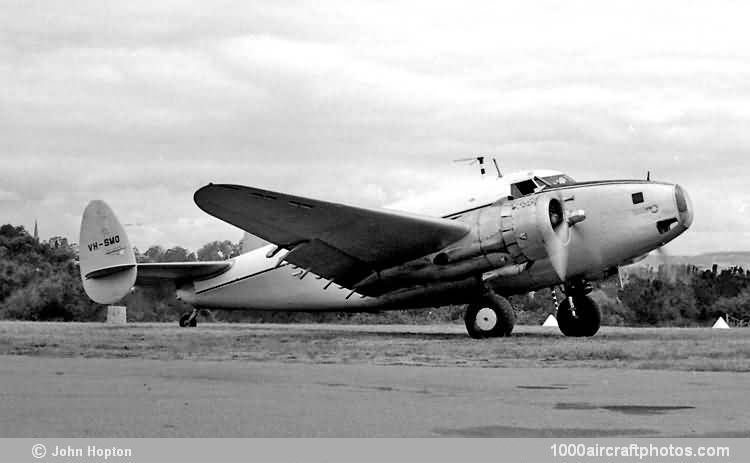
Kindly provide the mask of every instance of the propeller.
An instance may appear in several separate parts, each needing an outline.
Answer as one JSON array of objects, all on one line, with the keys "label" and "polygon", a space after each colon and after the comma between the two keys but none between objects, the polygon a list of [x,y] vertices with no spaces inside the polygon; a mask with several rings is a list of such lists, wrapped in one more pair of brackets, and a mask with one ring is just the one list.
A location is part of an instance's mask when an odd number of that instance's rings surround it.
[{"label": "propeller", "polygon": [[[568,250],[567,243],[563,243],[562,241],[551,241],[544,244],[552,266],[561,281],[565,282],[567,277],[568,255]],[[569,229],[564,232],[569,234]]]},{"label": "propeller", "polygon": [[585,218],[583,211],[577,211],[573,214],[566,214],[563,204],[563,198],[560,196],[554,196],[549,201],[548,212],[548,216],[550,227],[544,227],[544,242],[545,250],[552,266],[561,281],[566,281],[569,255],[568,252],[568,247],[571,237],[571,226]]},{"label": "propeller", "polygon": [[664,269],[666,279],[671,283],[674,283],[675,279],[675,275],[669,262],[669,254],[665,251],[663,247],[660,247],[655,249],[658,258]]},{"label": "propeller", "polygon": [[[576,232],[576,224],[586,219],[585,211],[580,209],[569,211],[565,209],[565,199],[562,193],[557,194],[551,194],[547,201],[542,203],[547,205],[537,210],[537,219],[541,225],[547,220],[550,226],[541,226],[545,251],[556,274],[562,282],[566,282],[569,263],[569,245],[573,236]],[[593,258],[599,259],[598,249],[590,249],[589,252],[593,253]]]}]

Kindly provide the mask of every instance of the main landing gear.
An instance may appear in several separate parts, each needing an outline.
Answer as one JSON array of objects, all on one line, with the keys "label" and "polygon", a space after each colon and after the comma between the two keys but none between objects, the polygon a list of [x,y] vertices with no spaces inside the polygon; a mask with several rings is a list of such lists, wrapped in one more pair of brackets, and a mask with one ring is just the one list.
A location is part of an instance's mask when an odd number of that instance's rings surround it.
[{"label": "main landing gear", "polygon": [[193,308],[192,312],[183,314],[180,318],[179,323],[179,327],[197,327],[197,317],[199,312],[197,308]]},{"label": "main landing gear", "polygon": [[586,282],[568,283],[564,290],[566,297],[557,307],[557,320],[560,331],[566,336],[579,337],[589,337],[595,335],[600,328],[601,318],[601,313],[597,303],[591,297],[587,295],[591,290],[591,286]]},{"label": "main landing gear", "polygon": [[476,302],[468,305],[466,309],[464,320],[469,336],[475,339],[509,336],[513,329],[515,321],[515,314],[512,306],[507,299],[492,292],[489,292]]}]

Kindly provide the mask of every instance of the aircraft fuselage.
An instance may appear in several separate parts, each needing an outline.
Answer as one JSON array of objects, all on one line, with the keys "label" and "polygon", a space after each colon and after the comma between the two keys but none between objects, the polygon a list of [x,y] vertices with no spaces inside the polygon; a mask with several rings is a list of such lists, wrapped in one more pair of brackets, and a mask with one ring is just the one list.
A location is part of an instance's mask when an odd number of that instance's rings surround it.
[{"label": "aircraft fuselage", "polygon": [[487,286],[502,296],[527,292],[577,279],[596,280],[611,274],[612,270],[667,243],[689,228],[693,218],[689,199],[683,189],[674,184],[633,180],[576,183],[548,187],[534,193],[514,198],[502,196],[483,203],[465,203],[463,209],[442,212],[443,217],[463,222],[471,226],[471,233],[440,251],[392,268],[378,269],[363,287],[379,289],[380,295],[372,297],[336,285],[284,262],[284,250],[272,256],[273,245],[260,248],[235,258],[230,269],[217,276],[182,285],[177,291],[177,297],[198,307],[229,309],[354,311],[426,307],[465,302]]}]

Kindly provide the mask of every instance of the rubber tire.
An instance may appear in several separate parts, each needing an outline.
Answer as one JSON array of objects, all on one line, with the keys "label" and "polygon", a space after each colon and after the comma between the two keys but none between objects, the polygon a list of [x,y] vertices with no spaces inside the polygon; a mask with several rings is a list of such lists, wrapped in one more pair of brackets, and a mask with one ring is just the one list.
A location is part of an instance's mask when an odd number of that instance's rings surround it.
[{"label": "rubber tire", "polygon": [[592,298],[585,296],[573,296],[573,300],[576,310],[576,316],[574,317],[570,309],[570,305],[567,297],[559,304],[557,312],[557,320],[560,331],[566,336],[575,337],[589,337],[593,336],[598,332],[601,322],[601,312],[597,303]]},{"label": "rubber tire", "polygon": [[[467,331],[471,338],[478,339],[509,336],[513,329],[515,322],[515,315],[513,307],[507,299],[501,296],[494,294],[489,294],[484,296],[477,302],[468,304],[465,312],[464,319]],[[497,322],[494,328],[489,331],[485,331],[479,330],[475,324],[475,320],[478,313],[482,308],[489,308],[493,310],[497,318]]]},{"label": "rubber tire", "polygon": [[189,313],[185,313],[180,317],[179,322],[179,326],[182,327],[193,327],[197,326],[197,319],[193,319],[192,321],[189,321],[191,314]]}]

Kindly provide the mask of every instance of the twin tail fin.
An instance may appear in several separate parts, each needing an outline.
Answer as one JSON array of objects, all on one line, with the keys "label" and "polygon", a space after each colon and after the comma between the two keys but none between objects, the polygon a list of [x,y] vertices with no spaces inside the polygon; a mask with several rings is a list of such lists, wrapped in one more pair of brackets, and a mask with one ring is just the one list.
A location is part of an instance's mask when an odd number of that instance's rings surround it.
[{"label": "twin tail fin", "polygon": [[104,201],[94,200],[89,203],[84,211],[80,230],[79,249],[80,269],[84,290],[93,301],[103,304],[112,304],[120,300],[128,293],[135,283],[137,272],[135,256],[127,234],[112,210]]}]

